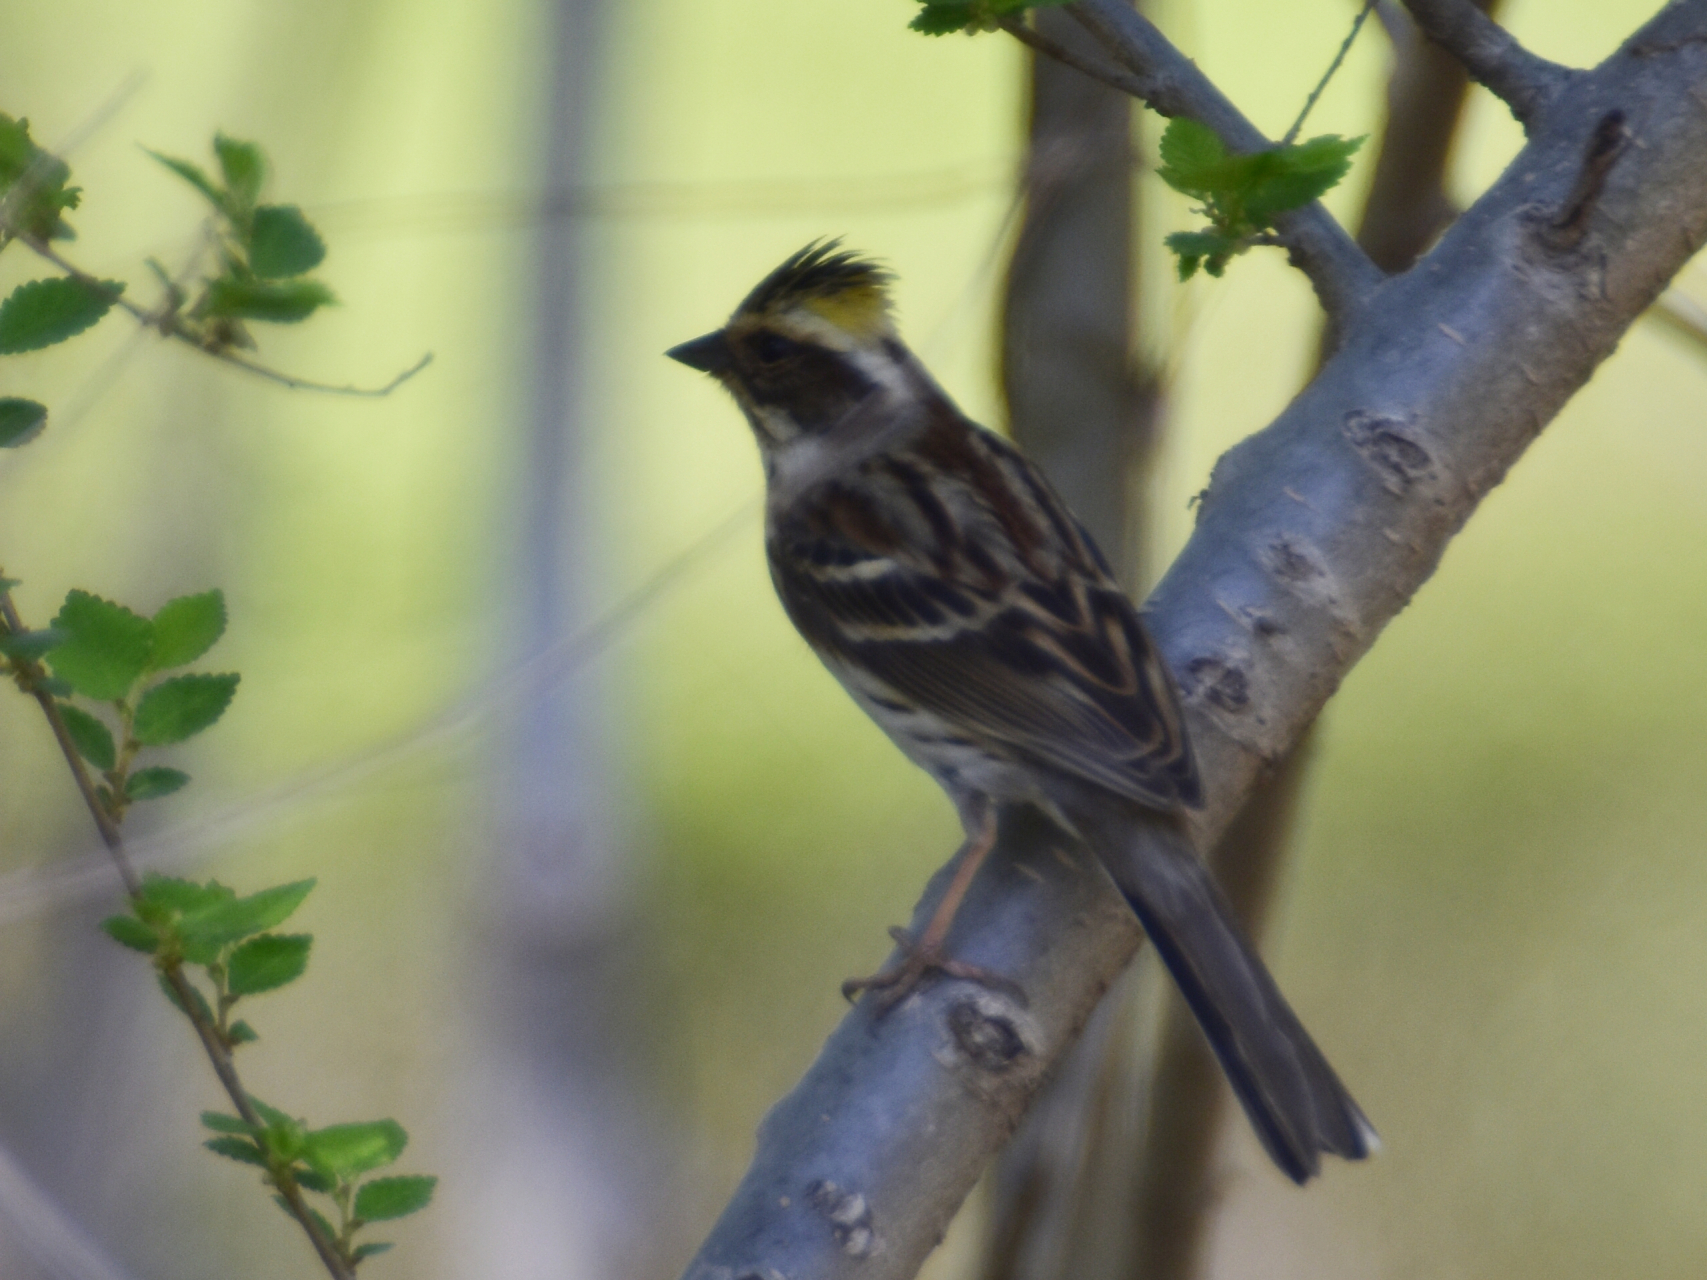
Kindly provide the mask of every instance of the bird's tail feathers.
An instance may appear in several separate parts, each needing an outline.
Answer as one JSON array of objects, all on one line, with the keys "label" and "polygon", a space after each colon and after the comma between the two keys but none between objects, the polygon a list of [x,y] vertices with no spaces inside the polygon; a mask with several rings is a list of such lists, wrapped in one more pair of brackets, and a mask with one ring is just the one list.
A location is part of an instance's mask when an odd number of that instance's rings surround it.
[{"label": "bird's tail feathers", "polygon": [[1283,997],[1260,957],[1255,952],[1183,831],[1171,821],[1160,819],[1125,828],[1114,845],[1096,840],[1106,866],[1181,990],[1261,1141],[1278,1166],[1299,1184],[1318,1172],[1320,1152],[1356,1160],[1379,1148],[1378,1136]]}]

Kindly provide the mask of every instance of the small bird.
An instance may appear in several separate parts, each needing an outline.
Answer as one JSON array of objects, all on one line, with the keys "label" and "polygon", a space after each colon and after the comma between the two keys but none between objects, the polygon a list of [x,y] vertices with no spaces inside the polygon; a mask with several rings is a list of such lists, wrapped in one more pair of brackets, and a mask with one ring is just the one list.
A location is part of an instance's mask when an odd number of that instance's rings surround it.
[{"label": "small bird", "polygon": [[882,1010],[933,970],[982,981],[990,976],[943,954],[952,918],[995,838],[1001,808],[1029,803],[1096,852],[1174,977],[1268,1153],[1300,1184],[1319,1171],[1319,1152],[1360,1160],[1378,1145],[1376,1134],[1280,993],[1193,849],[1181,814],[1202,804],[1199,778],[1171,679],[1131,602],[1116,585],[1099,550],[1040,472],[1009,443],[964,417],[899,337],[890,313],[888,271],[831,240],[795,252],[751,291],[723,328],[669,350],[669,357],[714,377],[732,394],[757,438],[766,478],[766,550],[774,585],[791,620],[833,675],[908,757],[931,774],[955,804],[968,837],[944,899],[917,940],[895,931],[905,959],[888,972],[847,983],[844,992],[876,989]]}]

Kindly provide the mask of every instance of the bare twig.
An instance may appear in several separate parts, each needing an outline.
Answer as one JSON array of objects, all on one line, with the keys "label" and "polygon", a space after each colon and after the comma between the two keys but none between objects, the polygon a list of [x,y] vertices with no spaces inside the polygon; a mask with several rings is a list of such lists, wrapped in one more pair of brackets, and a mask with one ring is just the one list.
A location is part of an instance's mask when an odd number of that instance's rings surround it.
[{"label": "bare twig", "polygon": [[[1078,0],[1067,8],[1139,82],[1132,91],[1164,116],[1186,116],[1209,126],[1232,152],[1253,154],[1273,145],[1190,60],[1172,45],[1153,24],[1120,0]],[[1383,275],[1318,201],[1280,215],[1275,222],[1292,261],[1309,278],[1324,308],[1343,326],[1377,288]]]},{"label": "bare twig", "polygon": [[1296,119],[1281,140],[1283,146],[1294,143],[1308,117],[1322,94],[1343,63],[1368,17],[1376,5],[1377,0],[1366,0],[1356,16],[1350,30],[1337,51],[1327,70],[1307,97]]},{"label": "bare twig", "polygon": [[1469,0],[1403,0],[1421,29],[1463,63],[1470,77],[1507,103],[1515,117],[1529,130],[1535,129],[1541,115],[1556,98],[1576,72],[1529,52],[1501,26]]},{"label": "bare twig", "polygon": [[[41,686],[42,672],[37,663],[15,660],[11,664],[21,686],[38,702],[65,758],[79,792],[116,867],[129,897],[136,902],[144,886],[129,858],[118,823],[108,806],[103,802],[85,764],[74,745],[54,697]],[[175,995],[175,1002],[191,1023],[218,1079],[239,1116],[258,1131],[266,1127],[240,1080],[228,1046],[219,1028],[206,1016],[180,961],[157,965],[163,980]],[[346,1265],[312,1213],[287,1168],[269,1167],[269,1178],[334,1280],[354,1280],[354,1271]],[[17,634],[26,632],[8,591],[0,591],[0,617],[6,632]]]}]

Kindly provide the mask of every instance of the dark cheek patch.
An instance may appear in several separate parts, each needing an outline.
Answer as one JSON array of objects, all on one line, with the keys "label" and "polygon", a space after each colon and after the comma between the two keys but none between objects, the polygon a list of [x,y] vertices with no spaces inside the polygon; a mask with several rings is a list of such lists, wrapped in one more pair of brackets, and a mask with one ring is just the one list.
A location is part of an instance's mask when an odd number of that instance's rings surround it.
[{"label": "dark cheek patch", "polygon": [[843,357],[819,348],[808,347],[781,365],[751,370],[747,382],[756,405],[784,410],[806,433],[830,428],[876,388],[874,383]]}]

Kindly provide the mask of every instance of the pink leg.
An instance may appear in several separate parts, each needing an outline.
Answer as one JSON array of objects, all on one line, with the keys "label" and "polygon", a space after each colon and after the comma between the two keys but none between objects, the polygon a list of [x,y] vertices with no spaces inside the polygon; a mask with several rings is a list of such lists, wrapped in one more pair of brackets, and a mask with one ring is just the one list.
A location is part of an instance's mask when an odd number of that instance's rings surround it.
[{"label": "pink leg", "polygon": [[841,986],[844,997],[851,1000],[863,989],[881,992],[877,1011],[880,1016],[911,993],[931,971],[1019,993],[1015,984],[1001,976],[944,956],[941,951],[954,919],[977,872],[996,843],[997,825],[993,810],[986,813],[979,832],[963,846],[953,878],[921,936],[916,942],[899,926],[889,931],[904,953],[900,964],[870,977],[849,979]]}]

